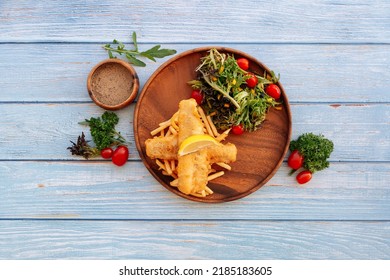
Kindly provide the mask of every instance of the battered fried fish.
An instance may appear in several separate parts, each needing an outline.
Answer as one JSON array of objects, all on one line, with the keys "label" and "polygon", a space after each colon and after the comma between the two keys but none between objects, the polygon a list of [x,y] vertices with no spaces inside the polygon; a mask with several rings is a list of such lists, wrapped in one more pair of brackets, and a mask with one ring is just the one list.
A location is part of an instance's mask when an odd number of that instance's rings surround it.
[{"label": "battered fried fish", "polygon": [[170,136],[162,137],[157,137],[145,140],[146,148],[146,153],[149,158],[154,159],[156,159],[177,160],[178,154],[177,156],[178,150],[178,139],[177,135],[168,135]]},{"label": "battered fried fish", "polygon": [[[146,151],[148,158],[155,159],[178,160],[178,151],[179,147],[177,143],[178,138],[177,135],[170,135],[165,137],[157,137],[150,139],[146,140]],[[234,144],[228,143],[223,145],[217,145],[209,146],[204,148],[207,152],[210,164],[221,162],[230,163],[236,161],[237,148]]]},{"label": "battered fried fish", "polygon": [[228,143],[225,145],[220,143],[216,145],[212,145],[189,154],[178,157],[178,150],[182,142],[191,135],[200,135],[204,134],[204,125],[197,109],[197,102],[193,99],[182,100],[179,104],[178,119],[178,133],[175,135],[171,135],[163,137],[156,137],[145,141],[147,156],[153,159],[162,159],[167,160],[178,159],[177,171],[178,181],[178,189],[185,194],[196,194],[205,190],[208,182],[208,177],[212,164],[221,162],[228,163],[236,161],[237,150],[235,145]]}]

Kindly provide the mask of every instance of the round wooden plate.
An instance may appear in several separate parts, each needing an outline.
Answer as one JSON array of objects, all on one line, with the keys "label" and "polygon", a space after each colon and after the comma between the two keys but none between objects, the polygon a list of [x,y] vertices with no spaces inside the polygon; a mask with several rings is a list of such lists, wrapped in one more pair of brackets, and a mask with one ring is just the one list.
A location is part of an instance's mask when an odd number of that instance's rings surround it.
[{"label": "round wooden plate", "polygon": [[[212,47],[204,47],[187,51],[175,56],[159,67],[143,87],[137,103],[134,115],[134,124],[135,142],[141,158],[150,173],[168,190],[182,197],[195,201],[215,203],[235,200],[251,194],[265,184],[275,173],[282,163],[289,146],[291,131],[291,114],[287,97],[281,84],[279,83],[282,93],[282,110],[271,109],[267,115],[266,120],[258,130],[250,133],[246,132],[241,136],[229,135],[226,142],[234,143],[237,147],[237,161],[231,164],[232,170],[227,172],[221,177],[209,182],[209,187],[213,190],[214,194],[201,198],[185,195],[169,184],[172,178],[163,175],[154,161],[147,157],[145,149],[145,140],[151,137],[150,132],[159,126],[158,124],[170,118],[178,109],[179,101],[190,98],[192,88],[186,83],[196,78],[195,68],[200,64],[200,58],[206,55]],[[269,73],[270,69],[254,58],[243,52],[229,48],[221,47],[214,47],[220,52],[233,54],[235,58],[246,57],[250,62],[250,70],[256,73],[264,73],[264,69]]]}]

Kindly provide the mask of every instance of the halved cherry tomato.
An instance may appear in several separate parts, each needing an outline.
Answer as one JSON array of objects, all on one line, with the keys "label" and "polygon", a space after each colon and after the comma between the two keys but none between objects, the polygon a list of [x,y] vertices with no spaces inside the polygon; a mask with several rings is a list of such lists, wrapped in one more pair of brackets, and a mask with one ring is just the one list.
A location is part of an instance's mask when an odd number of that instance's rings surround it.
[{"label": "halved cherry tomato", "polygon": [[244,130],[243,125],[241,124],[237,125],[233,125],[232,128],[232,133],[236,135],[240,135],[243,134]]},{"label": "halved cherry tomato", "polygon": [[310,181],[312,177],[312,172],[308,171],[310,170],[305,170],[301,172],[296,176],[297,183],[298,182],[300,184],[304,184]]},{"label": "halved cherry tomato", "polygon": [[251,74],[251,77],[246,80],[246,83],[249,88],[253,88],[257,85],[258,81],[258,78],[253,74]]},{"label": "halved cherry tomato", "polygon": [[201,104],[203,100],[203,95],[200,90],[193,90],[191,94],[191,97],[195,99],[198,105],[202,105]]},{"label": "halved cherry tomato", "polygon": [[248,59],[244,58],[239,58],[238,60],[237,58],[237,63],[239,67],[243,70],[248,70],[249,68],[249,63]]},{"label": "halved cherry tomato", "polygon": [[281,91],[279,87],[275,84],[271,84],[267,86],[266,90],[266,94],[269,95],[269,96],[274,98],[275,100],[279,99],[281,95]]},{"label": "halved cherry tomato", "polygon": [[100,153],[101,153],[101,157],[105,159],[107,159],[111,158],[114,152],[113,149],[108,147],[109,148],[106,148],[102,149]]},{"label": "halved cherry tomato", "polygon": [[127,161],[128,160],[129,152],[128,148],[125,146],[118,146],[114,152],[112,157],[112,161],[115,165],[120,166],[124,165]]},{"label": "halved cherry tomato", "polygon": [[290,155],[288,159],[288,164],[292,169],[296,170],[302,167],[303,161],[304,161],[304,157],[300,154],[298,150],[294,150]]}]

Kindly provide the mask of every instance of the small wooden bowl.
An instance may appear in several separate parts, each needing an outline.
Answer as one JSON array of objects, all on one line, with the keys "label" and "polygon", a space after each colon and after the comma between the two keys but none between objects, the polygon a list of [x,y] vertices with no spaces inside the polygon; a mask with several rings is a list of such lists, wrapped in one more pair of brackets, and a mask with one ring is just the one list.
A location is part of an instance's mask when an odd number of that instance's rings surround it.
[{"label": "small wooden bowl", "polygon": [[139,81],[137,73],[129,63],[118,59],[107,59],[102,61],[92,68],[87,79],[87,86],[88,92],[92,100],[99,106],[107,110],[116,110],[121,109],[132,103],[138,94],[139,86]]},{"label": "small wooden bowl", "polygon": [[[213,47],[203,47],[184,52],[175,56],[160,66],[145,84],[139,96],[134,114],[134,134],[137,148],[143,162],[152,175],[168,190],[180,196],[190,200],[202,202],[215,203],[230,201],[244,197],[256,191],[272,178],[282,163],[289,147],[291,132],[291,114],[287,96],[280,82],[278,84],[281,90],[281,110],[270,109],[264,122],[259,129],[254,132],[246,132],[242,135],[229,135],[226,141],[235,144],[237,148],[237,161],[231,164],[233,170],[225,172],[225,175],[209,182],[209,186],[215,193],[204,198],[200,198],[183,194],[177,188],[170,186],[171,177],[163,175],[157,164],[146,155],[145,140],[151,138],[150,132],[159,126],[158,124],[170,118],[178,109],[178,105],[181,100],[190,98],[192,89],[187,82],[196,78],[195,68],[200,64],[200,59]],[[229,48],[221,47],[215,47],[218,51],[231,54],[237,58],[244,57],[250,61],[250,70],[255,73],[270,73],[270,69],[255,58],[243,52]]]}]

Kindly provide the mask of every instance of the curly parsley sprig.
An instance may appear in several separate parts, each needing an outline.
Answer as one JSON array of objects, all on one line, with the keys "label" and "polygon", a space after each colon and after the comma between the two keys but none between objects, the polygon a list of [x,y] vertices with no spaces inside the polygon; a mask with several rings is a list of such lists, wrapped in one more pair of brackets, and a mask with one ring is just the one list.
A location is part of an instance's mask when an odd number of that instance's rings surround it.
[{"label": "curly parsley sprig", "polygon": [[136,66],[145,67],[146,65],[144,62],[137,58],[135,58],[140,56],[147,58],[155,62],[157,60],[154,58],[162,58],[176,53],[176,50],[170,49],[160,49],[161,45],[157,45],[145,51],[139,51],[138,47],[136,31],[132,33],[132,38],[134,49],[126,49],[123,43],[115,39],[113,40],[112,44],[117,45],[112,48],[111,44],[107,44],[102,47],[107,51],[110,58],[116,58],[113,53],[116,53],[120,55],[124,55],[127,59],[129,63]]},{"label": "curly parsley sprig", "polygon": [[91,117],[91,118],[79,123],[80,124],[89,126],[92,138],[98,150],[101,150],[105,148],[127,143],[125,139],[115,128],[119,121],[119,117],[113,112],[105,111],[101,117]]},{"label": "curly parsley sprig", "polygon": [[124,137],[115,128],[119,121],[119,117],[113,112],[105,111],[101,117],[91,117],[91,118],[79,123],[80,124],[89,126],[91,135],[95,146],[91,146],[90,141],[85,140],[84,132],[82,132],[81,136],[78,136],[77,142],[70,141],[73,145],[67,148],[71,151],[72,155],[77,155],[82,156],[87,159],[94,157],[99,156],[101,151],[106,148],[122,145],[127,147],[128,143]]},{"label": "curly parsley sprig", "polygon": [[304,169],[308,170],[313,173],[328,168],[329,164],[328,159],[333,151],[334,145],[332,141],[325,138],[322,134],[318,135],[311,133],[304,133],[296,140],[292,140],[289,147],[292,152],[298,150],[303,157],[304,158],[302,166]]}]

